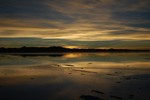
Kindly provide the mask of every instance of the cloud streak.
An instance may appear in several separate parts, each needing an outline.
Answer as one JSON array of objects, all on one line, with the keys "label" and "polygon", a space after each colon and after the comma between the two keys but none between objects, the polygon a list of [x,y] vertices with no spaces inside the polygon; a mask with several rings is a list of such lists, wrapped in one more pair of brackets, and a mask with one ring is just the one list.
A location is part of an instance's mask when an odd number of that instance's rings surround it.
[{"label": "cloud streak", "polygon": [[9,37],[13,38],[18,37],[23,37],[49,39],[64,39],[76,41],[108,41],[127,40],[142,41],[149,40],[150,36],[150,6],[149,8],[150,0],[41,0],[30,0],[30,2],[23,0],[1,0],[0,3],[0,37],[3,38]]}]

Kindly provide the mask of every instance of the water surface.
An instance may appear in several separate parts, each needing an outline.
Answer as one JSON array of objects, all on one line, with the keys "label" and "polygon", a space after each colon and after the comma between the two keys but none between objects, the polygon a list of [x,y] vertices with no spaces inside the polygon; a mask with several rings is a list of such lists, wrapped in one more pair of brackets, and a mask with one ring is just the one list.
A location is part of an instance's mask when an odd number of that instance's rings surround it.
[{"label": "water surface", "polygon": [[150,53],[64,53],[60,54],[16,54],[12,55],[8,54],[1,54],[0,57],[0,100],[131,100],[150,100],[150,67]]}]

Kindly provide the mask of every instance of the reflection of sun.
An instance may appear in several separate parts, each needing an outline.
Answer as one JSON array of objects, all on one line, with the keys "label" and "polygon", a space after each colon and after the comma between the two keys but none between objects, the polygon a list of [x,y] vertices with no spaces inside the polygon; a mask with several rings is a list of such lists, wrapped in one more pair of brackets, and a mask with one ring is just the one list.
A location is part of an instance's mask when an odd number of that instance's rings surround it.
[{"label": "reflection of sun", "polygon": [[81,55],[83,54],[74,53],[70,53],[63,56],[66,58],[75,58],[83,56]]}]

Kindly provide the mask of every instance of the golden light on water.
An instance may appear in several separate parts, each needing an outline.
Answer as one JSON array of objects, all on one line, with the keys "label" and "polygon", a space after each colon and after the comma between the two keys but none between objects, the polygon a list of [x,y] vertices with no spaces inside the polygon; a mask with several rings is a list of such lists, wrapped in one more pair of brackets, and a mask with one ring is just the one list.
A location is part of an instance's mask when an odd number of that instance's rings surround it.
[{"label": "golden light on water", "polygon": [[67,58],[77,58],[83,56],[83,54],[77,53],[70,53],[66,54],[62,57]]}]

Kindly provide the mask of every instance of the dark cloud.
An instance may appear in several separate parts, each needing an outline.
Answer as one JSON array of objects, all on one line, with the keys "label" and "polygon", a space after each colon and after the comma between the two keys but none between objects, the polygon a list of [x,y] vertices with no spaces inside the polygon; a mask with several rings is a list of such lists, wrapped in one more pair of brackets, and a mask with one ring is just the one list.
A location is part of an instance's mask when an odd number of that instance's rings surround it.
[{"label": "dark cloud", "polygon": [[[94,45],[100,46],[97,42],[94,44],[92,41],[105,41],[100,43],[102,44],[106,43],[109,44],[108,40],[115,44],[117,40],[127,40],[127,39],[131,40],[142,41],[146,40],[150,37],[149,33],[150,31],[149,27],[150,27],[150,0],[29,0],[31,1],[25,0],[0,0],[0,37],[32,37],[58,39],[68,39],[73,40],[69,44],[74,40],[82,41],[91,40],[90,42],[83,42],[90,46]],[[50,44],[47,41],[45,45]],[[66,41],[64,44],[68,45]],[[83,44],[80,41],[79,43]]]},{"label": "dark cloud", "polygon": [[32,38],[0,38],[0,43],[1,47],[5,46],[10,47],[14,47],[31,46],[47,46],[45,47],[52,46],[56,46],[54,45],[61,46],[71,46],[69,45],[74,46],[81,47],[85,48],[83,47],[93,48],[97,48],[101,47],[101,48],[105,47],[109,48],[113,47],[118,48],[127,48],[125,47],[134,48],[138,48],[136,47],[145,48],[145,46],[148,50],[148,46],[150,42],[150,40],[133,41],[131,40],[118,40],[102,41],[77,41],[73,40],[59,39],[48,39]]},{"label": "dark cloud", "polygon": [[113,16],[113,18],[123,20],[129,21],[128,20],[130,21],[133,20],[138,20],[136,21],[141,20],[149,20],[150,16],[150,11],[144,12],[137,11],[133,12],[129,12],[131,11],[127,12],[117,12],[113,13],[114,18]]},{"label": "dark cloud", "polygon": [[23,0],[3,0],[1,1],[0,2],[0,8],[1,6],[0,12],[0,16],[1,18],[5,17],[10,18],[16,18],[25,20],[32,19],[38,19],[55,20],[62,20],[67,21],[72,20],[74,20],[69,17],[62,14],[52,9],[48,8],[49,7],[45,4],[51,1],[49,0],[29,0],[31,1]]}]

